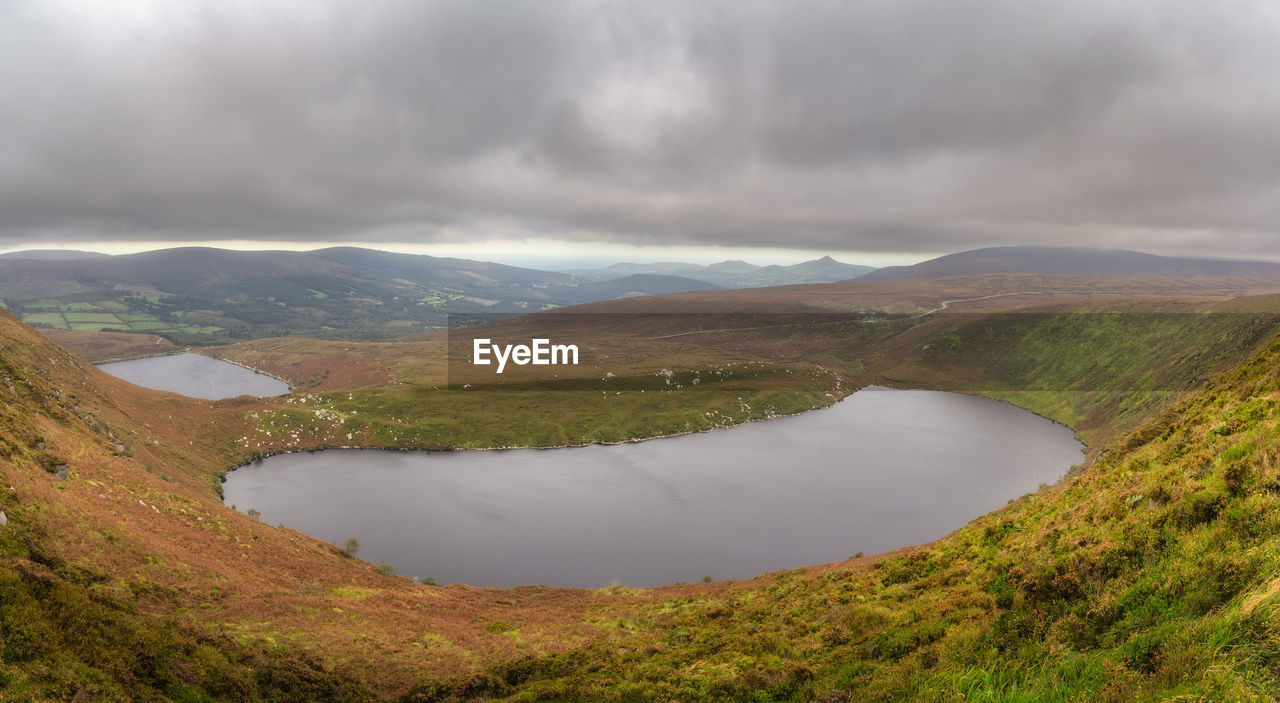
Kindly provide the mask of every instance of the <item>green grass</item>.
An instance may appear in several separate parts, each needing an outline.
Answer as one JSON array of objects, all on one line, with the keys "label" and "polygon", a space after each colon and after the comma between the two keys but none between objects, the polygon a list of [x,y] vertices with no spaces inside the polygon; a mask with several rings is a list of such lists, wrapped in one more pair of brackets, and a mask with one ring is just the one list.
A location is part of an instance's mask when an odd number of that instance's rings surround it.
[{"label": "green grass", "polygon": [[[1059,701],[1272,700],[1280,685],[1280,385],[1280,349],[1273,317],[1138,318],[1024,316],[976,316],[846,328],[821,340],[798,339],[783,331],[761,332],[753,342],[852,370],[857,360],[869,380],[979,392],[1008,399],[1088,432],[1101,458],[1071,480],[1022,498],[930,545],[878,558],[868,568],[857,564],[793,571],[637,603],[606,618],[613,636],[597,643],[504,665],[455,682],[458,700],[726,701],[898,700],[911,701]],[[417,387],[297,396],[269,411],[253,411],[246,453],[342,445],[435,448],[577,444],[700,430],[829,403],[833,377],[816,372],[792,375],[766,365],[753,370],[788,382],[753,391],[745,371],[740,385],[671,388],[653,376],[511,385],[505,390],[438,390]],[[5,640],[0,684],[30,698],[69,698],[55,672],[71,671],[67,679],[101,677],[118,698],[175,696],[148,662],[190,661],[198,655],[165,639],[123,665],[63,634],[117,621],[92,604],[14,579],[0,582],[0,630]],[[129,619],[118,626],[124,637],[174,625],[168,621]],[[4,548],[32,562],[44,541],[24,538],[7,541]],[[449,686],[433,681],[408,700],[448,700]],[[1247,362],[1199,391],[1189,390],[1237,357]],[[30,602],[53,598],[44,614]],[[135,651],[107,639],[112,651]]]},{"label": "green grass", "polygon": [[[0,501],[11,521],[0,535],[0,627],[5,646],[0,664],[0,688],[6,700],[158,700],[209,701],[230,699],[260,701],[305,701],[321,699],[370,700],[370,696],[355,684],[284,653],[238,643],[228,637],[212,634],[176,617],[146,614],[137,606],[131,585],[107,587],[105,574],[61,561],[48,544],[57,540],[42,529],[36,512]],[[137,592],[155,596],[145,583],[137,583]]]},{"label": "green grass", "polygon": [[250,437],[248,450],[351,445],[433,449],[490,447],[578,445],[601,442],[623,442],[660,435],[701,431],[751,420],[796,413],[830,404],[840,393],[835,376],[813,370],[807,373],[788,373],[775,367],[750,371],[754,376],[726,382],[722,388],[711,382],[675,389],[653,376],[609,378],[609,383],[580,381],[547,382],[498,390],[438,390],[419,388],[308,394],[281,408],[255,417],[257,433]]},{"label": "green grass", "polygon": [[167,323],[157,320],[149,321],[132,321],[128,322],[128,327],[134,330],[145,331],[165,330],[172,329],[172,326]]},{"label": "green grass", "polygon": [[0,695],[5,701],[91,700],[96,701],[259,701],[368,700],[372,697],[357,684],[287,652],[269,651],[262,645],[242,645],[179,614],[155,614],[154,602],[171,602],[174,594],[147,579],[113,578],[90,559],[66,558],[67,533],[46,524],[50,517],[67,509],[55,496],[41,498],[13,488],[36,476],[56,480],[47,473],[64,459],[45,450],[52,433],[70,442],[101,443],[101,424],[64,395],[67,364],[50,365],[50,358],[62,353],[37,335],[7,336],[0,350],[0,376],[7,380],[5,401],[0,406],[0,487],[0,507],[8,523],[0,528]]},{"label": "green grass", "polygon": [[225,331],[225,328],[216,326],[206,325],[178,325],[177,329],[187,334],[194,335],[213,335]]},{"label": "green grass", "polygon": [[123,313],[118,315],[119,319],[127,324],[130,329],[140,331],[166,331],[175,329],[173,325],[157,318],[153,315],[144,313]]},{"label": "green grass", "polygon": [[99,312],[103,310],[98,304],[86,302],[68,302],[62,304],[61,308],[63,312],[77,312],[84,313]]},{"label": "green grass", "polygon": [[59,329],[69,329],[68,325],[61,313],[51,312],[45,313],[23,313],[23,320],[30,324],[44,324]]},{"label": "green grass", "polygon": [[70,323],[70,328],[75,329],[82,330],[82,332],[101,332],[101,330],[110,330],[110,332],[128,332],[129,325],[122,323]]},{"label": "green grass", "polygon": [[1087,471],[1065,484],[1026,496],[933,544],[881,558],[868,569],[850,565],[823,571],[792,571],[693,598],[679,598],[640,608],[629,617],[628,639],[507,665],[468,680],[468,694],[497,700],[722,701],[894,700],[899,701],[1264,701],[1280,688],[1280,444],[1280,342],[1275,341],[1242,365],[1116,440]]},{"label": "green grass", "polygon": [[886,340],[872,340],[859,350],[870,351],[865,361],[873,379],[890,384],[979,393],[1011,402],[1073,427],[1089,443],[1105,442],[1220,369],[1229,366],[1280,330],[1280,315],[1156,313],[1056,313],[1052,312],[942,316]]},{"label": "green grass", "polygon": [[[99,301],[95,303],[67,303],[60,306],[69,312],[50,312],[24,313],[23,319],[29,323],[49,325],[56,328],[89,331],[109,330],[118,331],[142,331],[161,332],[175,329],[172,325],[157,318],[153,314],[125,312],[129,307],[117,301]],[[182,331],[192,330],[188,334],[208,335],[222,330],[215,327],[185,326]],[[90,312],[90,310],[105,310],[108,309],[120,312]]]},{"label": "green grass", "polygon": [[88,312],[64,312],[64,315],[69,323],[84,322],[96,322],[121,323],[120,319],[114,313]]}]

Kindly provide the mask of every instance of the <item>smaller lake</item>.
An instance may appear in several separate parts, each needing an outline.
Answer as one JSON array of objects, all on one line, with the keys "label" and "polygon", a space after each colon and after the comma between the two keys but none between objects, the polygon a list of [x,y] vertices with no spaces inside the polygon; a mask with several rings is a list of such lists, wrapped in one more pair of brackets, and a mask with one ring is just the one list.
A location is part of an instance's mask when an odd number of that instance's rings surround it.
[{"label": "smaller lake", "polygon": [[618,445],[491,451],[417,452],[343,450],[277,455],[230,472],[224,486],[225,504],[260,511],[264,523],[285,525],[338,545],[353,537],[360,541],[359,558],[375,563],[383,559],[402,573],[449,583],[599,587],[616,580],[634,586],[748,577],[771,571],[842,560],[860,551],[870,554],[937,539],[985,513],[1062,476],[1081,456],[1081,447],[1069,429],[1007,404],[984,398],[938,392],[863,389],[830,408],[703,433]]},{"label": "smaller lake", "polygon": [[190,353],[106,363],[97,366],[103,371],[142,387],[173,392],[190,397],[214,400],[245,395],[261,397],[283,395],[291,392],[288,384],[278,379],[228,362],[197,354]]}]

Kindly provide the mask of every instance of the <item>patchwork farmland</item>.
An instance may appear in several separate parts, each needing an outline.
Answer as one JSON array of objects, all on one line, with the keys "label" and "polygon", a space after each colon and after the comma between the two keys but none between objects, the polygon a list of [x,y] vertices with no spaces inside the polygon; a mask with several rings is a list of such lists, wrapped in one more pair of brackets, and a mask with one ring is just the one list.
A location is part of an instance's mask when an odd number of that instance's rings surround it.
[{"label": "patchwork farmland", "polygon": [[[61,330],[146,332],[163,334],[214,335],[225,330],[218,326],[186,323],[180,310],[161,317],[148,312],[142,312],[120,300],[101,300],[90,302],[74,302],[53,298],[47,298],[24,304],[21,316],[24,321],[34,326]],[[138,298],[139,302],[154,303],[155,301]]]}]

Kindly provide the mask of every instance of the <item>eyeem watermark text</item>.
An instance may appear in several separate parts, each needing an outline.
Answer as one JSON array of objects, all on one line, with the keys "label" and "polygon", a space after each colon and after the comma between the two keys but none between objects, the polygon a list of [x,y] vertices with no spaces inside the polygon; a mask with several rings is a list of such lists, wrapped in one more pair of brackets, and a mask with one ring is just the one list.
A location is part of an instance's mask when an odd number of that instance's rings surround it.
[{"label": "eyeem watermark text", "polygon": [[497,364],[496,373],[502,373],[508,361],[517,365],[577,365],[579,352],[577,345],[551,344],[549,339],[541,338],[532,339],[530,345],[495,345],[489,338],[476,338],[473,342],[473,352],[472,363],[476,365],[491,365],[491,353]]}]

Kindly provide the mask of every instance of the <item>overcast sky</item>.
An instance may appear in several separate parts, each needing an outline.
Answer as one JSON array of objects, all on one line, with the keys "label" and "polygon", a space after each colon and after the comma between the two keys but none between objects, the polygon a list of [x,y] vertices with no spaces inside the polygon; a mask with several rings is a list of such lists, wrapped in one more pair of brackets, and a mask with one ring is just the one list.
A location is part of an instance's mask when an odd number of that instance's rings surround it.
[{"label": "overcast sky", "polygon": [[1036,243],[1126,247],[1162,253],[1276,258],[1280,251],[1280,2],[1158,0],[1031,2],[1025,0],[735,1],[637,0],[633,2],[317,0],[246,2],[0,0],[0,247],[76,245],[104,248],[187,241],[396,243],[431,248],[486,242],[477,252],[523,247],[544,256],[559,251],[670,254],[708,252],[836,253],[886,263],[988,245]]}]

